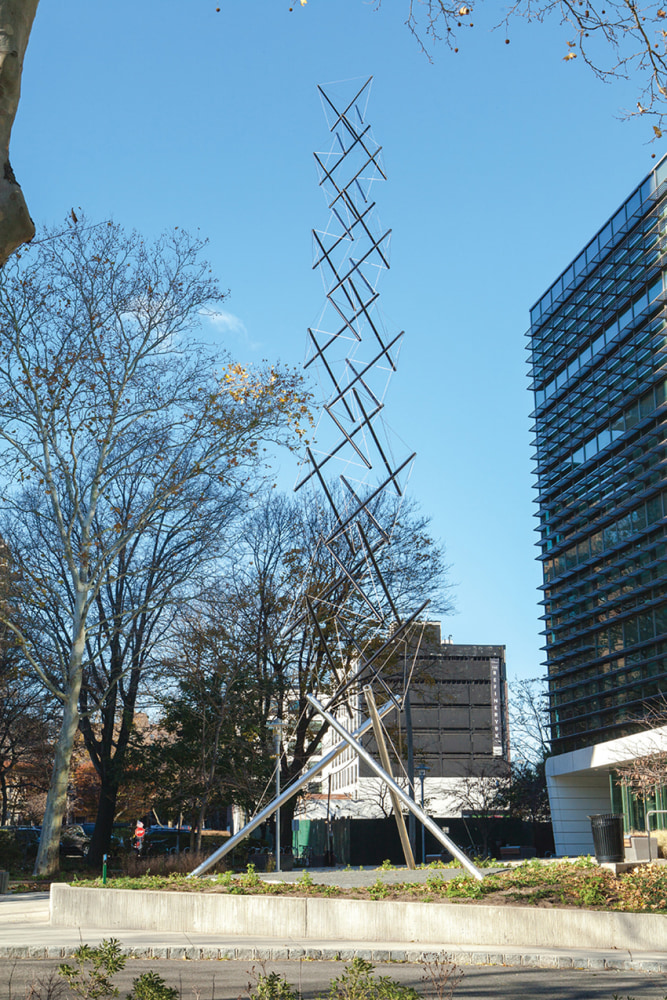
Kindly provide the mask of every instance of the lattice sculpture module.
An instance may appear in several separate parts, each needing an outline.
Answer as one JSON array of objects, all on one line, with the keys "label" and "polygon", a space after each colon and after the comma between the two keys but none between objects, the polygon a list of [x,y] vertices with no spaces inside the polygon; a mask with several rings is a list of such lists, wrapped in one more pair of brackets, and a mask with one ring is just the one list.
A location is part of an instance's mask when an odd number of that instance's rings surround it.
[{"label": "lattice sculpture module", "polygon": [[[419,621],[428,601],[404,615],[398,607],[381,566],[385,547],[390,545],[406,483],[414,457],[390,431],[384,419],[384,401],[390,376],[395,372],[403,332],[387,334],[378,305],[381,273],[389,268],[390,231],[380,228],[371,189],[385,178],[379,147],[365,118],[371,78],[348,100],[338,100],[331,88],[318,87],[334,142],[327,153],[315,153],[320,185],[326,194],[330,214],[326,230],[314,230],[315,262],[325,284],[326,304],[316,328],[308,329],[309,346],[304,368],[317,370],[324,395],[314,444],[307,448],[304,473],[294,489],[319,485],[323,524],[330,525],[312,555],[310,573],[306,574],[285,637],[297,630],[310,631],[321,650],[329,694],[324,705],[312,693],[305,696],[310,706],[342,739],[191,874],[201,875],[308,783],[347,746],[389,787],[400,828],[400,800],[477,879],[483,877],[476,867],[368,753],[358,739],[373,728],[378,744],[381,739],[379,719],[400,705],[406,693],[418,644],[410,634],[411,626],[419,637]],[[375,718],[362,723],[353,734],[342,726],[334,710],[362,688]],[[370,681],[384,687],[390,698],[379,710],[375,709]],[[319,575],[318,550],[326,549],[329,574]],[[408,638],[413,655],[406,655]]]},{"label": "lattice sculpture module", "polygon": [[[331,88],[318,87],[334,142],[327,153],[315,153],[320,185],[327,198],[329,217],[326,230],[313,230],[315,262],[323,280],[327,302],[316,328],[310,328],[305,369],[316,368],[322,389],[322,408],[313,446],[307,448],[307,469],[295,489],[314,483],[320,484],[332,526],[322,540],[336,574],[320,592],[305,579],[302,610],[291,624],[292,631],[310,623],[322,645],[335,682],[329,708],[341,700],[352,685],[371,678],[387,686],[382,669],[427,603],[403,616],[380,567],[379,552],[390,543],[413,457],[390,431],[384,419],[384,401],[390,377],[395,370],[403,332],[387,333],[378,304],[381,274],[389,268],[390,229],[384,230],[378,221],[372,188],[386,178],[379,147],[365,118],[371,78],[347,100],[336,99]],[[338,673],[341,647],[354,648],[355,671],[343,679]],[[409,658],[400,658],[399,697],[409,681]],[[363,617],[363,642],[348,623]]]}]

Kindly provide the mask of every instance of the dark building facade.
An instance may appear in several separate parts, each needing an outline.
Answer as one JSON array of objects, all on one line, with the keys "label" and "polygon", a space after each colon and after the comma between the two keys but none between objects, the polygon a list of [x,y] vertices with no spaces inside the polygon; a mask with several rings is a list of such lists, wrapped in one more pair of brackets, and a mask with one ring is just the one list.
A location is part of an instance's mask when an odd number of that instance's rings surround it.
[{"label": "dark building facade", "polygon": [[[439,623],[429,623],[424,626],[418,651],[414,657],[414,666],[409,691],[415,762],[429,767],[428,778],[456,778],[505,773],[509,755],[507,713],[505,647],[501,645],[465,645],[442,641]],[[404,709],[398,728],[405,756],[407,723]],[[372,736],[367,736],[366,745],[375,758],[377,753]],[[360,776],[371,776],[362,761]]]},{"label": "dark building facade", "polygon": [[531,309],[530,343],[541,562],[543,566],[543,612],[554,753],[561,754],[627,735],[646,701],[667,690],[667,500],[665,430],[667,388],[664,266],[667,243],[667,162],[664,158]]},{"label": "dark building facade", "polygon": [[[503,645],[463,645],[441,640],[440,623],[422,623],[415,628],[418,638],[415,646],[406,650],[411,674],[409,690],[414,762],[427,768],[426,786],[431,797],[446,797],[462,778],[504,776],[508,773],[509,751],[505,649]],[[349,750],[344,750],[338,759],[323,772],[323,783],[331,775],[333,791],[364,798],[367,794],[363,787],[366,782],[377,783],[370,769]],[[406,767],[408,755],[408,725],[404,709],[398,718],[393,714],[387,717],[387,728],[391,742],[396,774]],[[361,693],[353,696],[349,711],[344,707],[338,710],[339,719],[352,730],[367,716]],[[376,760],[378,753],[372,734],[367,734],[362,742]],[[325,748],[337,738],[328,734]],[[438,815],[452,815],[453,805],[447,810]]]}]

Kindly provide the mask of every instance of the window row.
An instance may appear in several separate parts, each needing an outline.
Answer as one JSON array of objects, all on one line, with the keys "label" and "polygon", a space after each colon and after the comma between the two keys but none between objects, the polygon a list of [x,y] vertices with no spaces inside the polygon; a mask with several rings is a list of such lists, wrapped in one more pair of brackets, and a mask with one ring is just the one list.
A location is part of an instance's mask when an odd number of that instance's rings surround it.
[{"label": "window row", "polygon": [[643,504],[625,514],[604,528],[583,539],[560,554],[544,561],[543,568],[545,582],[550,582],[556,577],[593,558],[599,557],[606,551],[622,544],[647,527],[661,520],[667,512],[667,492],[663,491]]},{"label": "window row", "polygon": [[556,462],[568,452],[572,442],[578,435],[585,436],[588,427],[592,431],[606,418],[611,420],[624,405],[637,394],[642,387],[657,380],[664,369],[667,344],[665,319],[660,314],[642,328],[634,331],[631,337],[610,354],[583,380],[574,385],[553,407],[538,419],[534,432],[535,455],[543,469],[547,461]]},{"label": "window row", "polygon": [[663,674],[667,660],[667,641],[663,640],[645,646],[641,649],[622,653],[600,661],[593,661],[589,658],[578,657],[568,660],[566,665],[552,663],[549,667],[549,684],[552,691],[570,688],[576,684],[596,678],[598,682],[608,674],[614,681],[614,675],[623,670],[629,670],[639,664],[644,677],[651,678]]},{"label": "window row", "polygon": [[[558,656],[565,655],[570,647],[578,649],[584,644],[589,648],[591,659],[604,657],[636,645],[650,641],[667,633],[667,606],[639,613],[621,622],[611,623],[596,632],[586,632],[582,629],[576,639],[558,644]],[[552,641],[552,633],[547,639]]]},{"label": "window row", "polygon": [[562,614],[547,616],[545,623],[545,633],[550,632],[557,637],[554,641],[558,642],[585,629],[614,620],[620,615],[630,613],[636,608],[664,600],[667,604],[667,582],[661,576],[657,587],[636,584],[638,577],[632,576],[626,586],[614,584],[609,585],[601,581],[601,590],[585,600],[573,601],[567,605]]},{"label": "window row", "polygon": [[653,171],[643,183],[621,207],[613,217],[586,246],[575,260],[531,310],[531,322],[537,322],[565,292],[576,279],[582,277],[590,266],[594,264],[607,250],[611,242],[647,210],[652,195],[658,188],[663,178],[658,178],[657,171]]},{"label": "window row", "polygon": [[617,337],[635,320],[639,321],[648,307],[663,291],[663,274],[661,274],[630,305],[602,330],[598,336],[593,340],[543,388],[535,392],[535,406],[538,407],[558,389],[563,387],[567,381],[575,375],[608,346],[615,344]]},{"label": "window row", "polygon": [[530,373],[534,389],[549,379],[555,370],[564,367],[590,338],[591,333],[613,321],[619,310],[619,302],[630,300],[642,290],[650,276],[657,276],[663,264],[667,246],[667,227],[662,217],[657,218],[655,209],[620,243],[613,249],[604,262],[574,288],[571,296],[548,316],[543,323],[531,327],[530,359],[531,363]]}]

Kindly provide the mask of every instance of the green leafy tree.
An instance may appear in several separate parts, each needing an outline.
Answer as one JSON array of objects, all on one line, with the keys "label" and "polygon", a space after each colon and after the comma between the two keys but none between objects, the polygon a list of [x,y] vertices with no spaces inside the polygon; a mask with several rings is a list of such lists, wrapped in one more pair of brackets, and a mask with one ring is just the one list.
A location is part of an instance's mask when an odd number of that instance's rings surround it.
[{"label": "green leafy tree", "polygon": [[260,701],[256,698],[255,679],[247,660],[239,656],[224,622],[219,621],[217,604],[201,600],[187,610],[174,625],[178,637],[172,641],[173,655],[163,663],[163,673],[176,681],[172,690],[160,699],[163,715],[154,730],[135,742],[131,755],[133,778],[152,794],[152,801],[158,810],[173,816],[181,815],[192,828],[192,846],[199,851],[206,814],[234,802],[250,807],[258,799],[270,773],[270,762],[265,752],[265,735]]}]

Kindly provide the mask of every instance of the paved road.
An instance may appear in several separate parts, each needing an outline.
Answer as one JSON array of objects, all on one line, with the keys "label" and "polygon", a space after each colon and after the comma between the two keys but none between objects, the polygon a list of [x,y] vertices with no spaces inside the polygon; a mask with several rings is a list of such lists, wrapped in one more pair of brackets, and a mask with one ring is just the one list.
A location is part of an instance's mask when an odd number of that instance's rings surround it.
[{"label": "paved road", "polygon": [[[662,1000],[667,992],[667,981],[664,976],[609,970],[595,973],[584,970],[542,970],[495,967],[465,967],[463,978],[454,995],[454,1000],[532,1000],[537,997],[552,1000],[611,1000],[616,995],[624,1000],[628,995],[639,1000]],[[253,969],[261,971],[260,963],[249,961],[187,961],[161,960],[129,960],[124,971],[113,979],[120,988],[120,998],[126,998],[134,978],[149,970],[156,970],[169,985],[178,988],[181,1000],[241,1000],[248,995],[248,984],[253,981]],[[307,1000],[326,993],[331,979],[340,975],[344,968],[342,962],[303,961],[299,962],[268,962],[263,965],[265,972],[277,971],[299,990]],[[0,963],[0,998],[19,998],[27,997],[30,984],[47,983],[56,973],[58,962],[54,960],[5,960]],[[376,965],[377,975],[388,975],[402,983],[426,991],[422,978],[423,970],[415,964]],[[427,994],[435,999],[436,994],[430,989]]]},{"label": "paved road", "polygon": [[[277,882],[296,883],[306,875],[316,884],[333,885],[345,888],[368,888],[379,880],[388,885],[405,882],[423,883],[433,876],[447,881],[468,873],[462,868],[421,869],[409,870],[405,868],[384,869],[375,867],[350,868],[304,869],[287,872],[258,873],[259,877],[268,882]],[[500,867],[485,869],[485,874],[502,870]]]},{"label": "paved road", "polygon": [[[311,959],[282,961],[300,950],[293,942],[259,939],[115,930],[64,929],[49,926],[48,893],[35,893],[0,897],[0,1000],[18,1000],[28,995],[30,985],[56,976],[58,964],[83,940],[94,945],[104,937],[118,937],[127,953],[162,957],[130,958],[125,971],[116,978],[124,999],[135,976],[154,968],[169,984],[178,988],[181,1000],[239,1000],[245,996],[253,968],[261,969],[264,957],[266,971],[278,971],[301,991],[307,1000],[327,991],[330,980],[342,972],[345,962],[316,959],[333,957],[337,949],[345,958],[356,949],[369,958],[368,945],[352,942],[312,942]],[[465,973],[453,1000],[497,998],[524,1000],[545,996],[557,1000],[611,1000],[615,995],[622,1000],[629,996],[638,1000],[663,1000],[667,995],[667,955],[574,951],[510,949],[494,956],[475,948],[460,948],[456,958]],[[424,991],[423,968],[419,963],[375,961],[376,971]],[[198,960],[200,954],[217,954],[226,947],[233,958]],[[530,965],[548,961],[554,968],[534,968]],[[400,877],[401,872],[383,872],[388,878]],[[377,871],[363,875],[375,881]],[[312,872],[314,878],[334,875]],[[400,958],[400,945],[393,954]],[[336,876],[355,874],[337,872]]]}]

